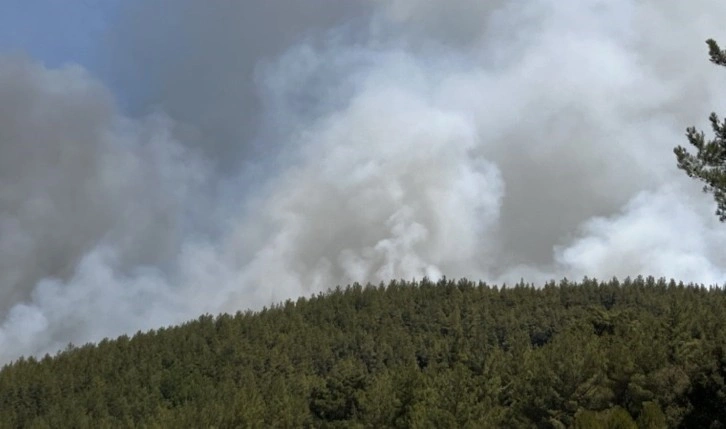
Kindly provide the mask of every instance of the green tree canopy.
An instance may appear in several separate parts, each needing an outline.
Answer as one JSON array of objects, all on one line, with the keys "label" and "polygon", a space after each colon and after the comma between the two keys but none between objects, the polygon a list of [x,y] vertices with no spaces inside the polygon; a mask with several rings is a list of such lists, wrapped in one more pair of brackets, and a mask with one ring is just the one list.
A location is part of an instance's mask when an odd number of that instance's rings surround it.
[{"label": "green tree canopy", "polygon": [[[684,147],[679,146],[674,149],[678,164],[678,168],[684,171],[690,177],[700,180],[705,183],[704,192],[712,192],[718,208],[716,214],[722,222],[726,221],[726,120],[721,121],[716,113],[712,113],[709,118],[715,135],[713,139],[707,141],[704,132],[697,131],[695,127],[689,127],[686,134],[689,141],[696,149],[696,154],[689,153]],[[707,42],[709,47],[710,61],[717,65],[726,66],[726,51],[721,50],[717,43],[710,38]]]},{"label": "green tree canopy", "polygon": [[580,284],[566,280],[537,287],[522,282],[512,287],[494,287],[464,279],[414,282],[392,281],[387,286],[355,285],[271,306],[258,312],[203,316],[182,325],[66,349],[54,356],[22,358],[0,369],[0,428],[329,428],[448,428],[601,429],[726,428],[726,294],[725,290],[640,277],[604,282],[586,278]]}]

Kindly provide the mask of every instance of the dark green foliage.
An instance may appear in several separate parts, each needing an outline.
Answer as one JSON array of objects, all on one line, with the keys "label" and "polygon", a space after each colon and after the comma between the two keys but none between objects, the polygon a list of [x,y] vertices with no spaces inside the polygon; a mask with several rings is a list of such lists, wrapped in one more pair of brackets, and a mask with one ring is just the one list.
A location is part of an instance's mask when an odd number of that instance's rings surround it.
[{"label": "dark green foliage", "polygon": [[53,357],[21,359],[0,371],[0,427],[157,428],[173,427],[260,428],[272,427],[369,428],[501,428],[717,428],[726,425],[726,296],[725,291],[640,278],[602,283],[589,278],[578,284],[566,281],[537,289],[527,283],[500,289],[464,280],[414,283],[392,282],[387,286],[353,286],[263,310],[215,317],[207,315],[184,325],[69,349]]},{"label": "dark green foliage", "polygon": [[656,403],[648,401],[649,402],[644,402],[639,416],[637,422],[638,427],[641,429],[660,429],[667,428],[666,418],[659,406]]},{"label": "dark green foliage", "polygon": [[[682,169],[689,177],[697,179],[705,183],[704,192],[712,192],[717,205],[716,213],[721,221],[726,221],[726,120],[721,121],[716,113],[712,113],[709,118],[715,137],[707,141],[703,132],[697,131],[695,127],[688,127],[687,132],[687,137],[690,144],[696,148],[696,154],[691,154],[684,148],[679,146],[674,149],[677,158],[678,168]],[[722,51],[714,40],[710,39],[707,41],[711,60],[715,65],[726,66],[726,51]]]}]

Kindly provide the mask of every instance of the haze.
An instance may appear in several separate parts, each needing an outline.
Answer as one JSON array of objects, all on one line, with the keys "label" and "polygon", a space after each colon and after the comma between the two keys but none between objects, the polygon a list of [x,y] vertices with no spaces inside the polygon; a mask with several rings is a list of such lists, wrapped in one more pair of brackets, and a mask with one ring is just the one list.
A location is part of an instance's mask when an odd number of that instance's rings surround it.
[{"label": "haze", "polygon": [[717,222],[713,200],[676,168],[672,148],[685,143],[686,126],[706,127],[710,111],[726,114],[725,73],[708,62],[705,39],[726,40],[722,24],[726,3],[714,0],[617,0],[613,1],[529,0],[522,2],[458,0],[252,0],[243,2],[178,0],[82,1],[60,9],[54,0],[10,1],[0,10],[0,144],[0,363],[25,355],[52,353],[67,346],[182,322],[202,314],[253,309],[340,285],[447,275],[499,283],[523,280],[541,284],[549,279],[649,275],[712,285],[726,283],[726,226]]}]

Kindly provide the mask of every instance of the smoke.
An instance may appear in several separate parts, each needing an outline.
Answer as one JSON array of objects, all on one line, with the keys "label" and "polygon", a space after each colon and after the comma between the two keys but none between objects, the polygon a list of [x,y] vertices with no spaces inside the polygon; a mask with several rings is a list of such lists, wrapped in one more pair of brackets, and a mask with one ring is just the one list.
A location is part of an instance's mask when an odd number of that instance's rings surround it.
[{"label": "smoke", "polygon": [[203,200],[193,197],[201,190],[206,174],[204,164],[169,138],[169,121],[157,114],[135,122],[115,112],[110,94],[80,68],[72,67],[50,71],[23,58],[1,58],[0,63],[0,219],[0,311],[3,317],[0,339],[4,356],[37,351],[52,340],[66,342],[79,332],[88,333],[107,326],[134,327],[137,322],[117,325],[114,315],[134,318],[153,316],[127,311],[146,296],[167,295],[151,278],[134,285],[109,281],[116,277],[134,276],[143,267],[153,267],[153,272],[173,269],[178,246],[187,239],[185,229],[195,211],[194,204]]},{"label": "smoke", "polygon": [[111,69],[108,73],[115,87],[134,89],[125,96],[132,112],[143,113],[150,109],[160,109],[185,126],[180,129],[184,144],[200,149],[224,174],[232,173],[238,164],[280,149],[274,135],[261,134],[257,125],[263,118],[262,94],[256,84],[256,68],[261,61],[273,60],[301,39],[312,39],[334,26],[366,18],[368,1],[308,0],[304,1],[278,0],[236,2],[223,0],[198,1],[190,0],[150,0],[129,2],[122,10],[120,22],[108,38],[110,49],[106,51]]},{"label": "smoke", "polygon": [[726,110],[719,84],[724,74],[707,62],[704,40],[716,34],[726,6],[713,0],[694,3],[621,0],[613,2],[532,0],[524,4],[454,0],[443,5],[425,0],[288,1],[246,2],[131,1],[103,42],[108,68],[97,78],[76,65],[51,70],[22,57],[2,57],[0,69],[0,360],[61,350],[68,342],[80,343],[183,321],[205,312],[237,311],[316,292],[341,284],[427,276],[467,277],[495,282],[567,278],[654,275],[710,284],[726,282],[725,227],[716,220],[713,201],[676,169],[672,148],[685,142],[684,131],[689,124],[705,127],[708,112]]}]

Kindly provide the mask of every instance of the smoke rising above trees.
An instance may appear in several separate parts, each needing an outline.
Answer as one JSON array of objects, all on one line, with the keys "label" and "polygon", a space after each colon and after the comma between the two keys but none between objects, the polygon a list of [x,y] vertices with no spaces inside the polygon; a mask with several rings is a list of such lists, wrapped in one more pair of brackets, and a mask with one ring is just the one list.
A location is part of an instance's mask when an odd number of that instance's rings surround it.
[{"label": "smoke rising above trees", "polygon": [[0,81],[0,360],[60,350],[69,342],[80,343],[187,320],[205,312],[235,311],[312,293],[339,284],[444,275],[500,282],[522,279],[538,283],[560,277],[653,275],[711,284],[726,280],[725,231],[711,214],[713,203],[675,170],[669,150],[681,141],[683,125],[701,123],[704,111],[726,109],[717,89],[722,80],[693,48],[720,28],[726,5],[713,0],[686,5],[676,1],[611,2],[533,1],[523,5],[463,0],[450,1],[446,10],[421,0],[374,1],[282,0],[238,3],[154,0],[126,2],[116,23],[98,43],[106,61],[95,75],[77,64],[51,69],[32,59],[3,56]]}]

